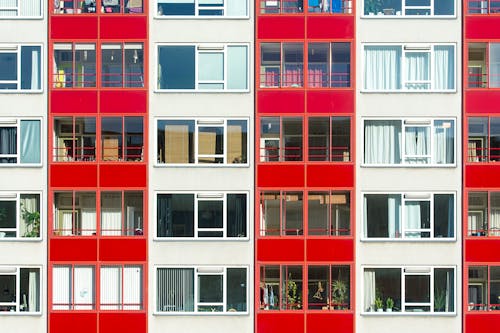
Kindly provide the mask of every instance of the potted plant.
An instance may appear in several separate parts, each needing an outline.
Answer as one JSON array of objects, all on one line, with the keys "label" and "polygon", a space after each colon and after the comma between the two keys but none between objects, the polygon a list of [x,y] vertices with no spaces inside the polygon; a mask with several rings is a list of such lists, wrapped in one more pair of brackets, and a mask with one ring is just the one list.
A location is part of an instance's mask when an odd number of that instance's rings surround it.
[{"label": "potted plant", "polygon": [[364,5],[364,15],[377,15],[377,13],[381,12],[383,8],[383,5],[382,0],[365,0]]},{"label": "potted plant", "polygon": [[296,282],[292,280],[291,274],[289,274],[286,284],[287,309],[300,309],[301,305],[300,304],[300,294],[298,294],[298,288]]},{"label": "potted plant", "polygon": [[347,298],[347,292],[348,292],[346,283],[344,281],[340,280],[333,280],[332,283],[331,291],[332,295],[332,303],[334,309],[347,309],[347,307],[344,303]]},{"label": "potted plant", "polygon": [[383,312],[383,302],[382,298],[378,297],[375,300],[375,308],[377,312]]},{"label": "potted plant", "polygon": [[444,290],[440,290],[436,292],[434,296],[434,311],[437,312],[444,312],[445,308],[446,300],[446,294]]},{"label": "potted plant", "polygon": [[392,312],[392,310],[394,306],[394,300],[390,297],[389,296],[386,300],[386,312]]},{"label": "potted plant", "polygon": [[40,235],[40,215],[39,211],[31,212],[24,208],[22,208],[22,217],[26,226],[26,230],[23,236],[24,237],[39,237]]}]

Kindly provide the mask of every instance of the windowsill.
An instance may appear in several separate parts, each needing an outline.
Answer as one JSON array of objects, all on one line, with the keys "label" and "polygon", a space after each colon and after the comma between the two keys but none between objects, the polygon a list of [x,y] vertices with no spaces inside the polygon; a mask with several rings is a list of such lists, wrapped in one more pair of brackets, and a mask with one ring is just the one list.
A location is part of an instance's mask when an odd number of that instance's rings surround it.
[{"label": "windowsill", "polygon": [[424,242],[435,243],[453,243],[457,242],[457,237],[449,238],[443,238],[445,237],[439,238],[371,238],[361,237],[359,242],[366,243],[385,243],[389,242],[402,243],[420,243]]},{"label": "windowsill", "polygon": [[394,312],[396,311],[390,312],[385,312],[387,311],[381,312],[374,311],[372,312],[361,312],[360,314],[361,316],[372,317],[379,317],[402,316],[416,316],[445,317],[456,317],[458,313],[454,312]]},{"label": "windowsill", "polygon": [[0,21],[7,20],[43,20],[44,18],[43,14],[42,16],[2,16],[0,17]]},{"label": "windowsill", "polygon": [[0,89],[0,94],[43,94],[44,92],[44,90],[43,89],[37,90],[22,90]]},{"label": "windowsill", "polygon": [[0,311],[0,316],[32,316],[30,317],[41,316],[42,314],[42,312],[23,312],[5,311]]},{"label": "windowsill", "polygon": [[45,166],[42,164],[23,164],[5,163],[0,163],[0,168],[41,168]]},{"label": "windowsill", "polygon": [[13,242],[20,243],[18,242],[32,243],[36,243],[41,242],[44,240],[40,237],[16,237],[18,238],[11,237],[13,238],[5,237],[1,237],[0,239],[0,243]]}]

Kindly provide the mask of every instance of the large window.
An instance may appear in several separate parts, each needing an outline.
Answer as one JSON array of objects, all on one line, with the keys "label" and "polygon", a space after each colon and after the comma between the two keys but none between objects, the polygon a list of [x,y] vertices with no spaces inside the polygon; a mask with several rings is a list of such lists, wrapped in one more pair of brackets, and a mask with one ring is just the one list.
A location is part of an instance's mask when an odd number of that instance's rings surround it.
[{"label": "large window", "polygon": [[16,0],[2,0],[0,3],[0,17],[3,19],[11,19],[16,17],[23,18],[42,18],[41,5],[42,1],[38,0],[14,1]]},{"label": "large window", "polygon": [[290,265],[266,265],[260,267],[259,300],[259,306],[260,310],[302,310],[304,305],[303,294],[303,270],[302,266]]},{"label": "large window", "polygon": [[303,121],[302,117],[262,117],[260,120],[260,162],[302,161],[303,157]]},{"label": "large window", "polygon": [[350,266],[344,265],[316,265],[308,267],[308,310],[349,310],[351,297],[350,292],[350,283],[351,279],[350,272]]},{"label": "large window", "polygon": [[407,193],[404,194],[364,194],[364,237],[371,239],[395,239],[420,240],[451,238],[455,237],[455,199],[454,194]]},{"label": "large window", "polygon": [[54,235],[59,236],[76,236],[74,235],[89,236],[96,235],[96,226],[97,222],[96,207],[96,193],[88,191],[80,191],[74,192],[72,191],[54,192],[54,205],[53,228]]},{"label": "large window", "polygon": [[42,87],[41,68],[41,46],[29,45],[4,45],[0,44],[0,90],[27,91],[41,91]]},{"label": "large window", "polygon": [[500,192],[468,192],[468,236],[500,236]]},{"label": "large window", "polygon": [[59,117],[54,119],[54,136],[53,161],[96,161],[96,117]]},{"label": "large window", "polygon": [[100,267],[100,310],[142,310],[143,306],[143,279],[142,266],[134,265],[104,265]]},{"label": "large window", "polygon": [[213,91],[246,91],[249,86],[248,80],[249,62],[248,45],[243,45],[233,44],[229,45],[219,44],[199,44],[195,45],[158,45],[158,72],[157,89],[164,90],[190,90]]},{"label": "large window", "polygon": [[52,269],[52,310],[91,310],[95,309],[95,295],[96,291],[95,284],[95,267],[87,265],[54,265]]},{"label": "large window", "polygon": [[438,45],[422,44],[408,44],[400,45],[394,44],[392,45],[364,45],[364,79],[363,89],[366,91],[409,91],[413,92],[432,91],[455,91],[455,73],[456,69],[455,60],[455,46],[447,44]]},{"label": "large window", "polygon": [[101,117],[102,161],[143,161],[144,157],[144,132],[143,117],[125,116],[127,117]]},{"label": "large window", "polygon": [[40,268],[30,267],[22,267],[0,266],[0,284],[2,291],[0,294],[0,312],[4,312],[17,313],[21,312],[26,313],[33,313],[41,311],[41,281]]},{"label": "large window", "polygon": [[236,314],[248,312],[248,275],[247,268],[241,267],[213,267],[158,267],[156,270],[156,312],[161,313],[183,313],[187,312],[208,313],[217,313]]},{"label": "large window", "polygon": [[500,117],[468,117],[468,155],[467,162],[493,162],[500,161]]},{"label": "large window", "polygon": [[469,266],[468,271],[468,311],[483,311],[500,310],[500,266]]},{"label": "large window", "polygon": [[144,225],[143,208],[144,204],[142,191],[103,191],[101,194],[101,235],[106,236],[139,236],[143,235]]},{"label": "large window", "polygon": [[495,14],[500,13],[500,2],[497,0],[468,0],[468,14]]},{"label": "large window", "polygon": [[157,237],[176,238],[180,237],[199,238],[232,238],[247,237],[248,221],[248,199],[246,193],[179,193],[157,194]]},{"label": "large window", "polygon": [[89,43],[56,43],[54,46],[54,52],[53,85],[56,88],[73,88],[96,87],[96,49],[95,44]]},{"label": "large window", "polygon": [[311,191],[307,193],[308,229],[308,235],[311,236],[350,236],[350,192],[344,191]]},{"label": "large window", "polygon": [[351,134],[351,124],[350,117],[341,117],[336,116],[332,117],[310,117],[308,120],[308,161],[342,161],[346,162],[350,161]]},{"label": "large window", "polygon": [[382,312],[387,314],[392,312],[413,313],[431,312],[436,313],[455,313],[455,269],[451,267],[401,267],[387,268],[383,268],[364,268],[363,272],[364,294],[363,312]]},{"label": "large window", "polygon": [[451,119],[429,120],[431,119],[406,119],[402,120],[396,119],[374,120],[364,119],[364,165],[378,165],[382,164],[416,166],[433,165],[450,165],[455,163],[455,121]]},{"label": "large window", "polygon": [[304,234],[304,216],[304,206],[303,193],[291,191],[275,192],[270,191],[268,192],[262,192],[260,196],[260,232],[261,236],[298,236]]},{"label": "large window", "polygon": [[41,229],[41,209],[40,194],[30,193],[0,193],[0,240],[5,239],[5,240],[15,238],[39,238]]},{"label": "large window", "polygon": [[351,78],[350,77],[350,59],[351,55],[350,48],[350,43],[342,42],[337,42],[333,43],[308,43],[308,87],[315,88],[325,88],[350,87]]},{"label": "large window", "polygon": [[157,0],[157,10],[156,15],[160,17],[164,16],[169,17],[182,16],[206,18],[207,16],[226,17],[232,18],[233,17],[248,17],[248,5],[247,0]]},{"label": "large window", "polygon": [[32,119],[33,120],[23,119],[0,119],[0,165],[4,164],[13,165],[11,164],[24,165],[39,165],[41,162],[41,124],[40,120]]},{"label": "large window", "polygon": [[131,88],[144,87],[144,62],[143,43],[116,43],[112,44],[101,44],[101,87],[120,87]]},{"label": "large window", "polygon": [[101,13],[105,15],[116,13],[121,13],[132,14],[143,13],[144,9],[143,2],[142,0],[102,0],[104,1],[88,0],[79,1],[71,0],[58,0],[54,2],[54,14],[89,14]]},{"label": "large window", "polygon": [[157,122],[157,164],[195,164],[199,165],[214,164],[244,164],[248,163],[248,120],[242,119],[210,119],[159,119]]},{"label": "large window", "polygon": [[422,18],[433,16],[443,17],[441,16],[451,16],[455,15],[455,0],[439,0],[435,1],[427,0],[364,0],[364,15],[371,18],[380,17],[388,18],[389,17],[401,17],[399,16]]}]

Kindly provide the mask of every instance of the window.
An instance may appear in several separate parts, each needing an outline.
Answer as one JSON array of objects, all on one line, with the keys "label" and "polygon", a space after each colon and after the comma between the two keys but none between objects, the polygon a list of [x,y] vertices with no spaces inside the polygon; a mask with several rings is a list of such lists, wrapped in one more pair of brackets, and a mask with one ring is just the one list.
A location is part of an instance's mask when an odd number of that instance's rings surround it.
[{"label": "window", "polygon": [[260,120],[261,125],[260,146],[260,162],[266,162],[291,161],[302,161],[303,149],[303,119],[300,117],[262,117]]},{"label": "window", "polygon": [[493,162],[500,161],[500,117],[468,117],[468,162]]},{"label": "window", "polygon": [[157,194],[157,237],[176,238],[180,237],[201,238],[232,238],[247,237],[248,219],[248,202],[246,193],[179,193]]},{"label": "window", "polygon": [[38,238],[42,235],[40,233],[41,227],[41,211],[40,194],[30,193],[0,193],[0,240],[5,239],[5,240],[15,238]]},{"label": "window", "polygon": [[143,213],[143,191],[106,191],[101,193],[101,235],[106,236],[124,236],[143,235],[144,222]]},{"label": "window", "polygon": [[350,81],[350,60],[351,56],[350,47],[350,43],[334,42],[336,43],[308,43],[308,87],[313,88],[334,88],[343,87],[347,88],[351,86]]},{"label": "window", "polygon": [[261,43],[260,78],[260,88],[279,87],[303,87],[304,56],[303,43]]},{"label": "window", "polygon": [[32,119],[0,119],[0,165],[8,166],[9,165],[39,165],[41,162],[41,124],[40,120]]},{"label": "window", "polygon": [[101,129],[102,151],[102,161],[121,161],[134,161],[139,162],[144,160],[144,134],[143,117],[137,117],[127,116],[125,117],[105,117],[101,118]]},{"label": "window", "polygon": [[100,310],[143,310],[143,293],[142,289],[143,283],[142,266],[134,265],[106,265],[100,267]]},{"label": "window", "polygon": [[112,13],[121,13],[132,14],[143,13],[143,4],[142,0],[104,0],[101,2],[94,0],[74,1],[76,0],[61,0],[54,3],[54,14],[88,14],[101,13],[105,15]]},{"label": "window", "polygon": [[101,87],[118,87],[133,88],[144,87],[144,66],[143,43],[127,43],[117,44],[101,44]]},{"label": "window", "polygon": [[247,157],[248,145],[248,120],[240,119],[210,119],[159,119],[157,122],[157,164],[194,164],[198,165],[215,164],[244,164],[248,163]]},{"label": "window", "polygon": [[0,45],[0,90],[17,91],[41,91],[42,88],[41,83],[41,46],[29,45]]},{"label": "window", "polygon": [[364,268],[364,299],[363,312],[384,312],[422,313],[422,312],[445,313],[455,312],[455,269],[450,267],[397,267],[393,268]]},{"label": "window", "polygon": [[260,267],[259,302],[259,306],[260,310],[303,310],[303,279],[302,266],[288,265],[265,265]]},{"label": "window", "polygon": [[455,91],[455,45],[406,44],[404,45],[364,45],[364,85],[363,87],[365,91],[412,91],[416,92],[435,91]]},{"label": "window", "polygon": [[24,18],[42,18],[41,9],[41,1],[39,0],[13,1],[9,0],[2,0],[0,3],[0,17],[9,19],[17,17]]},{"label": "window", "polygon": [[159,17],[166,16],[184,16],[204,18],[208,16],[225,17],[233,18],[234,17],[248,17],[248,5],[246,0],[157,0],[157,11],[156,15]]},{"label": "window", "polygon": [[54,58],[53,81],[53,86],[56,88],[75,88],[96,87],[96,49],[95,44],[89,43],[56,43],[54,46]]},{"label": "window", "polygon": [[370,17],[380,17],[382,14],[383,18],[400,16],[422,18],[422,16],[451,16],[455,15],[455,0],[441,0],[437,1],[425,0],[380,0],[376,1],[372,0],[364,0],[364,15]]},{"label": "window", "polygon": [[247,288],[248,275],[247,268],[237,267],[196,267],[174,268],[158,267],[156,270],[156,311],[159,313],[181,313],[185,312],[208,313],[232,313],[236,314],[248,311],[248,286]]},{"label": "window", "polygon": [[372,120],[364,119],[364,165],[380,165],[384,164],[414,166],[435,165],[450,165],[455,163],[455,121],[452,119],[432,120],[428,119],[408,119],[398,120],[394,119],[376,120]]},{"label": "window", "polygon": [[190,90],[213,91],[246,91],[249,85],[248,80],[249,60],[248,45],[241,45],[233,44],[229,45],[217,44],[199,44],[195,45],[158,45],[158,84],[157,88],[161,90]]},{"label": "window", "polygon": [[307,202],[308,220],[307,218],[309,236],[350,236],[350,192],[346,191],[312,191],[308,193]]},{"label": "window", "polygon": [[500,310],[500,266],[470,266],[468,269],[468,311],[483,311]]},{"label": "window", "polygon": [[95,267],[86,265],[54,265],[52,271],[52,279],[53,283],[52,290],[52,310],[91,310],[95,309]]},{"label": "window", "polygon": [[349,310],[351,297],[350,292],[350,266],[344,265],[324,265],[320,266],[308,266],[308,310]]},{"label": "window", "polygon": [[308,13],[321,13],[326,14],[324,13],[335,14],[352,14],[353,8],[353,1],[349,0],[308,0]]},{"label": "window", "polygon": [[392,239],[425,240],[432,239],[451,238],[455,237],[454,231],[455,225],[455,203],[454,194],[407,193],[403,194],[364,194],[364,214],[365,238],[384,239],[390,238]]},{"label": "window", "polygon": [[0,295],[0,312],[19,313],[29,313],[40,312],[41,295],[40,291],[41,285],[40,268],[30,267],[22,267],[0,266],[0,285],[2,289],[2,293]]},{"label": "window", "polygon": [[290,191],[276,192],[262,192],[260,196],[260,209],[261,213],[260,228],[260,232],[261,236],[298,236],[304,234],[303,225],[303,216],[304,208],[303,193]]},{"label": "window", "polygon": [[309,146],[308,151],[308,161],[321,161],[350,162],[350,142],[351,124],[350,117],[335,117],[310,117],[308,120],[308,142]]},{"label": "window", "polygon": [[496,0],[468,0],[468,14],[495,14],[500,13],[500,2]]},{"label": "window", "polygon": [[500,236],[500,192],[468,192],[468,236]]},{"label": "window", "polygon": [[97,222],[96,207],[96,193],[88,191],[67,191],[63,192],[54,192],[54,201],[53,232],[55,236],[89,236],[96,235],[96,226]]},{"label": "window", "polygon": [[53,161],[96,161],[96,121],[95,117],[58,117],[54,119],[54,142]]}]

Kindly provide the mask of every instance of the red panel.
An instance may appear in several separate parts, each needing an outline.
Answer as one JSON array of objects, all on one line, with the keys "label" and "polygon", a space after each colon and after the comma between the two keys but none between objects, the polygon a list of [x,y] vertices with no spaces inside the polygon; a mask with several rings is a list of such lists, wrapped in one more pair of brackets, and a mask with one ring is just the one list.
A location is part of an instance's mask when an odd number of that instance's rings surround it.
[{"label": "red panel", "polygon": [[331,313],[326,312],[322,313],[311,313],[307,314],[307,333],[324,333],[329,331],[324,328],[331,327],[335,328],[334,332],[338,332],[349,333],[354,331],[354,315],[350,313]]},{"label": "red panel", "polygon": [[307,19],[307,38],[312,39],[319,39],[354,38],[354,23],[355,19],[354,15],[346,16],[336,15],[334,16],[309,16]]},{"label": "red panel", "polygon": [[95,313],[63,312],[65,313],[51,313],[49,319],[49,332],[54,333],[93,333],[97,332],[97,314]]},{"label": "red panel", "polygon": [[258,187],[304,187],[304,165],[292,165],[288,164],[282,165],[267,165],[263,164],[257,166],[258,180]]},{"label": "red panel", "polygon": [[97,108],[98,104],[97,99],[97,91],[93,90],[75,90],[70,89],[66,90],[52,90],[50,96],[50,113],[64,113],[68,114],[83,113],[97,113]]},{"label": "red panel", "polygon": [[354,113],[355,109],[354,104],[354,90],[339,90],[317,91],[309,90],[307,93],[307,112],[310,113]]},{"label": "red panel", "polygon": [[79,187],[97,187],[97,165],[90,165],[74,164],[69,162],[67,163],[50,165],[50,187],[68,187],[72,188]]},{"label": "red panel", "polygon": [[105,261],[146,261],[147,256],[146,253],[146,241],[143,237],[137,238],[129,237],[131,238],[101,238],[99,241],[99,259]]},{"label": "red panel", "polygon": [[68,237],[66,238],[50,239],[50,261],[97,261],[97,238],[84,238],[86,239],[78,238]]},{"label": "red panel", "polygon": [[500,322],[500,318],[497,312],[491,313],[485,312],[483,313],[479,313],[469,314],[469,313],[465,315],[465,328],[464,332],[469,333],[480,333],[491,332],[497,332],[496,326],[498,328]]},{"label": "red panel", "polygon": [[346,164],[340,164],[321,165],[317,165],[307,164],[307,187],[316,187],[320,186],[323,187],[327,186],[336,187],[354,187],[354,166],[352,163]]},{"label": "red panel", "polygon": [[289,239],[261,239],[257,240],[257,261],[304,261],[304,239]]},{"label": "red panel", "polygon": [[51,34],[50,38],[55,39],[64,39],[68,41],[73,41],[77,39],[95,39],[98,37],[97,28],[98,30],[97,16],[66,15],[65,15],[63,16],[54,16],[50,18],[51,22]]},{"label": "red panel", "polygon": [[269,91],[259,91],[257,95],[257,101],[258,113],[278,113],[282,114],[295,113],[305,113],[305,95],[304,90],[293,90],[289,91],[277,90],[271,90]]},{"label": "red panel", "polygon": [[500,103],[500,97],[499,90],[481,90],[465,91],[465,109],[467,113],[491,113],[496,114],[500,113],[498,106]]},{"label": "red panel", "polygon": [[136,313],[128,311],[124,313],[107,313],[101,312],[99,315],[99,332],[104,333],[109,332],[132,333],[143,333],[147,332],[146,319],[146,313]]},{"label": "red panel", "polygon": [[147,113],[147,90],[137,91],[131,91],[123,90],[111,91],[108,90],[100,92],[100,112],[105,113]]},{"label": "red panel", "polygon": [[[304,313],[281,313],[273,312],[275,313],[268,312],[270,313],[258,313],[256,317],[257,324],[257,328],[256,332],[261,333],[305,333],[304,322]],[[328,332],[328,329],[324,328],[322,332]]]},{"label": "red panel", "polygon": [[290,39],[304,39],[305,35],[305,17],[297,15],[295,16],[276,16],[258,17],[257,20],[258,34],[257,39],[277,39],[281,40]]},{"label": "red panel", "polygon": [[490,239],[483,237],[479,237],[476,239],[469,239],[465,240],[465,261],[470,262],[500,262],[500,251],[497,250],[500,248],[500,239]]},{"label": "red panel", "polygon": [[146,179],[147,169],[145,164],[135,164],[132,162],[124,162],[119,164],[100,165],[100,186],[105,187],[146,187]]},{"label": "red panel", "polygon": [[307,261],[353,261],[354,255],[354,239],[309,239],[306,241],[307,251]]},{"label": "red panel", "polygon": [[469,16],[465,18],[465,37],[468,39],[495,39],[500,38],[500,29],[497,28],[500,26],[500,16],[479,15],[481,16]]},{"label": "red panel", "polygon": [[132,39],[147,39],[147,29],[148,25],[146,16],[136,16],[132,15],[122,16],[100,16],[100,38],[105,39],[123,39],[127,40]]},{"label": "red panel", "polygon": [[466,173],[466,187],[476,188],[479,187],[491,188],[496,187],[500,187],[500,177],[498,176],[500,172],[500,163],[493,163],[486,165],[468,165],[465,167]]}]

